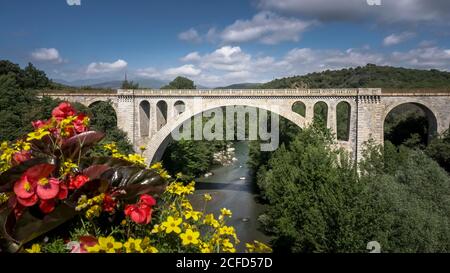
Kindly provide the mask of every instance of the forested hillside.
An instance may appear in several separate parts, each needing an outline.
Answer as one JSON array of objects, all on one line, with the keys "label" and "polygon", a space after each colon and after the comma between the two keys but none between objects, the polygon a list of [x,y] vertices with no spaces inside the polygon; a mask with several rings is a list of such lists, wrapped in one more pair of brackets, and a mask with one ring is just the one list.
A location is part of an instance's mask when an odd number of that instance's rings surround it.
[{"label": "forested hillside", "polygon": [[360,67],[337,70],[327,70],[322,72],[312,73],[306,75],[277,79],[260,86],[264,89],[289,88],[393,88],[397,89],[408,88],[450,88],[450,73],[436,70],[422,70],[373,65],[368,63],[365,67]]}]

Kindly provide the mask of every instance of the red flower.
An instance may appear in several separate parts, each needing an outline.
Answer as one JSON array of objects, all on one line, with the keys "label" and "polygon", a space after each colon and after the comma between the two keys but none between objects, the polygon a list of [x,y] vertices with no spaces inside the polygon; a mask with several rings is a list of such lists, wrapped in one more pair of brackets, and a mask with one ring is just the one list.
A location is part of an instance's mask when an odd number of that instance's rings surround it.
[{"label": "red flower", "polygon": [[78,114],[76,119],[74,120],[73,124],[76,132],[79,133],[85,132],[87,130],[87,126],[89,118],[85,114],[81,113],[79,114]]},{"label": "red flower", "polygon": [[144,194],[140,196],[140,202],[146,205],[151,207],[155,205],[156,205],[156,201],[152,196],[147,194]]},{"label": "red flower", "polygon": [[67,186],[55,178],[47,178],[53,170],[55,166],[48,164],[41,164],[32,167],[27,170],[18,181],[15,182],[14,186],[15,200],[11,201],[11,206],[18,210],[16,216],[21,212],[20,206],[27,207],[34,206],[40,200],[39,206],[42,212],[49,213],[55,208],[55,198],[63,199],[67,198]]},{"label": "red flower", "polygon": [[31,157],[31,153],[28,151],[21,151],[13,154],[13,162],[16,166],[17,165],[30,159]]},{"label": "red flower", "polygon": [[67,198],[68,194],[68,186],[64,183],[60,183],[60,190],[57,197],[58,199],[63,200]]},{"label": "red flower", "polygon": [[42,212],[46,214],[50,213],[55,209],[55,205],[56,205],[54,200],[41,200],[39,207]]},{"label": "red flower", "polygon": [[66,118],[70,116],[74,116],[76,112],[74,108],[68,102],[64,102],[62,103],[52,111],[52,115],[55,119],[59,121]]},{"label": "red flower", "polygon": [[40,178],[37,184],[36,191],[37,194],[41,200],[48,200],[56,198],[58,196],[60,189],[60,182],[58,179],[54,178],[46,179],[48,178]]},{"label": "red flower", "polygon": [[133,221],[138,224],[147,224],[151,221],[152,213],[152,208],[156,203],[155,199],[151,196],[146,194],[143,195],[142,194],[138,203],[133,205],[127,205],[125,208],[125,215],[130,217],[132,221]]},{"label": "red flower", "polygon": [[141,207],[137,205],[127,205],[125,208],[125,215],[130,217],[132,221],[133,221],[138,224],[147,224],[150,222],[151,218],[151,212],[152,212],[151,208],[147,206]]},{"label": "red flower", "polygon": [[78,175],[74,178],[71,177],[69,183],[69,189],[71,190],[78,189],[88,182],[90,178],[84,175]]},{"label": "red flower", "polygon": [[103,201],[103,210],[107,212],[112,213],[114,212],[117,205],[117,201],[110,195],[109,194],[105,194]]},{"label": "red flower", "polygon": [[42,127],[49,125],[49,123],[52,121],[50,120],[45,121],[39,120],[35,121],[32,121],[32,125],[35,130],[36,130]]}]

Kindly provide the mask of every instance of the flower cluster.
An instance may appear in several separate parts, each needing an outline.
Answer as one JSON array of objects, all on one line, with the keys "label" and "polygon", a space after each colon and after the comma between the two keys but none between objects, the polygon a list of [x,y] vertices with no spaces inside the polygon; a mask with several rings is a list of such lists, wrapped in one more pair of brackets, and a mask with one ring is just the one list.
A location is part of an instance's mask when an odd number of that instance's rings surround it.
[{"label": "flower cluster", "polygon": [[131,218],[131,220],[137,224],[146,224],[150,223],[152,214],[152,207],[156,204],[156,200],[151,196],[147,194],[145,194],[140,196],[139,202],[136,204],[130,205],[126,205],[125,210],[125,215]]},{"label": "flower cluster", "polygon": [[32,123],[35,131],[28,134],[27,141],[40,140],[46,136],[52,136],[60,143],[65,139],[84,132],[87,131],[88,126],[89,122],[89,117],[82,113],[77,113],[75,109],[68,102],[63,102],[57,107],[52,111],[52,117],[45,121],[39,120]]},{"label": "flower cluster", "polygon": [[16,215],[20,215],[25,207],[29,207],[33,206],[39,202],[39,207],[43,213],[50,213],[55,207],[56,200],[64,200],[68,194],[68,189],[67,185],[51,175],[54,169],[54,166],[49,164],[39,164],[28,169],[14,185],[14,195],[10,201],[11,205],[16,211]]},{"label": "flower cluster", "polygon": [[0,148],[0,173],[4,172],[13,166],[17,165],[31,158],[31,153],[30,151],[31,147],[30,143],[23,140],[19,140],[10,146],[8,142],[5,141],[1,143]]},{"label": "flower cluster", "polygon": [[151,245],[150,244],[150,238],[146,237],[142,239],[137,239],[129,237],[126,242],[122,243],[117,241],[112,235],[107,237],[99,237],[98,243],[85,249],[90,253],[158,253],[158,249]]},{"label": "flower cluster", "polygon": [[120,153],[117,147],[116,143],[111,142],[113,143],[108,143],[103,145],[103,148],[110,153],[113,158],[116,158],[125,160],[137,165],[146,166],[145,159],[142,155],[136,154],[131,154],[125,155]]},{"label": "flower cluster", "polygon": [[[239,242],[235,228],[226,223],[233,215],[229,209],[223,208],[217,216],[207,210],[207,205],[212,199],[211,194],[203,194],[203,207],[194,207],[190,201],[195,192],[195,181],[184,181],[181,173],[172,178],[159,162],[148,166],[143,155],[146,147],[140,147],[141,154],[122,155],[114,142],[106,144],[102,147],[110,153],[110,157],[123,160],[105,160],[109,163],[91,163],[99,161],[84,158],[86,147],[91,147],[101,140],[104,134],[88,130],[89,117],[76,111],[69,103],[63,102],[52,111],[52,117],[45,121],[33,122],[34,131],[28,134],[26,138],[12,143],[3,142],[0,147],[0,171],[1,181],[7,181],[7,187],[1,186],[7,192],[0,192],[0,204],[2,209],[8,206],[7,212],[14,217],[0,218],[0,225],[5,226],[12,225],[23,234],[30,233],[30,241],[20,243],[32,247],[24,250],[31,253],[48,252],[55,247],[47,247],[47,243],[36,244],[36,230],[25,229],[34,226],[21,223],[19,221],[39,221],[45,226],[45,220],[73,219],[76,226],[59,244],[68,252],[132,253],[187,252],[218,253],[223,252],[234,253]],[[256,241],[247,245],[248,252],[267,252],[271,249],[262,243]],[[45,216],[34,217],[34,210],[26,217],[21,217],[27,208],[37,207]],[[60,210],[48,216],[62,203],[73,210],[65,216]],[[105,174],[110,171],[119,174],[109,181]],[[125,178],[130,172],[139,169],[139,175]],[[117,183],[114,179],[124,177],[124,183]],[[15,220],[6,224],[5,219]],[[149,184],[147,177],[153,178]],[[10,168],[12,172],[4,172]]]},{"label": "flower cluster", "polygon": [[[66,160],[62,154],[59,159],[61,163],[59,167],[52,163],[44,163],[33,166],[24,171],[20,178],[13,185],[13,190],[9,197],[8,206],[13,209],[17,219],[21,216],[26,208],[31,207],[38,204],[41,211],[46,214],[51,213],[55,208],[58,201],[67,199],[69,191],[78,189],[89,181],[88,177],[76,173],[78,165],[73,163],[71,159]],[[52,111],[52,117],[45,121],[39,120],[31,123],[35,130],[27,135],[26,140],[19,140],[10,146],[5,142],[1,143],[0,168],[0,173],[14,166],[33,158],[33,146],[37,146],[48,145],[53,152],[58,151],[57,154],[61,154],[61,146],[68,138],[87,131],[88,127],[89,119],[85,114],[77,113],[69,103],[63,102]]]}]

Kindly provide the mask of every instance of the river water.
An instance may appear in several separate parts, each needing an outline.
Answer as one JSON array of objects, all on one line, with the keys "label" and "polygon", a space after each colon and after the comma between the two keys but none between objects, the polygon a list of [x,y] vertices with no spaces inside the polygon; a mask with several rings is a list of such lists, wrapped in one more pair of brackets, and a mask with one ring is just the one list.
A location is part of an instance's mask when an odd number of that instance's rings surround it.
[{"label": "river water", "polygon": [[241,242],[237,247],[238,252],[245,252],[245,243],[255,240],[268,243],[270,239],[260,231],[260,227],[257,218],[264,210],[264,206],[258,202],[255,183],[252,179],[249,168],[246,165],[249,150],[248,143],[244,141],[234,143],[236,161],[232,165],[226,166],[219,166],[210,170],[214,174],[207,178],[200,178],[196,179],[196,192],[191,201],[196,209],[202,209],[204,204],[203,197],[203,193],[210,193],[213,199],[208,204],[206,209],[207,213],[219,214],[221,208],[225,208],[230,209],[233,213],[232,217],[227,221],[228,225],[234,226]]}]

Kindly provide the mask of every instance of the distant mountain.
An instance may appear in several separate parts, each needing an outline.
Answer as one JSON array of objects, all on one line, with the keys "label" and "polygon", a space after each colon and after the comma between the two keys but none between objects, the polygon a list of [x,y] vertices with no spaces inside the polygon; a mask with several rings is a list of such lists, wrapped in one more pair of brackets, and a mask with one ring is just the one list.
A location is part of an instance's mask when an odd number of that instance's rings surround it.
[{"label": "distant mountain", "polygon": [[368,63],[365,67],[360,67],[337,70],[312,73],[302,76],[296,76],[279,79],[263,84],[260,88],[270,89],[285,88],[391,88],[395,89],[408,88],[450,88],[450,73],[441,71],[434,69],[428,70],[424,70],[401,68],[386,66],[379,66]]},{"label": "distant mountain", "polygon": [[223,87],[218,87],[215,89],[253,89],[258,88],[263,84],[259,83],[237,83],[239,84],[234,84]]},{"label": "distant mountain", "polygon": [[[59,79],[53,79],[54,82],[69,86],[76,87],[86,87],[88,86],[94,88],[107,88],[116,89],[120,88],[122,84],[122,80],[114,80],[114,81],[103,79],[93,79],[81,80],[71,81],[71,82]],[[155,79],[132,79],[133,82],[138,82],[140,88],[153,88],[157,89],[167,84],[167,82],[161,80]]]}]

